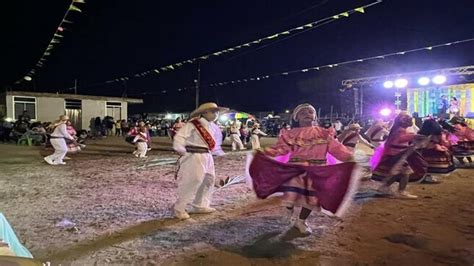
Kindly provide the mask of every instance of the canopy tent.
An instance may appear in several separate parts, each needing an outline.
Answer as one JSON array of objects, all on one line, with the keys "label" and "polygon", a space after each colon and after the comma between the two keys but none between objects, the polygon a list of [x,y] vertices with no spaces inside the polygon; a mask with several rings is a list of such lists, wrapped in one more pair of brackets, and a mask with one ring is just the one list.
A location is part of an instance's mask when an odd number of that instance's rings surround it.
[{"label": "canopy tent", "polygon": [[242,112],[240,112],[236,110],[229,110],[224,112],[223,113],[222,111],[221,116],[225,116],[224,115],[229,119],[231,120],[240,119],[254,119],[256,118],[252,115],[248,113]]}]

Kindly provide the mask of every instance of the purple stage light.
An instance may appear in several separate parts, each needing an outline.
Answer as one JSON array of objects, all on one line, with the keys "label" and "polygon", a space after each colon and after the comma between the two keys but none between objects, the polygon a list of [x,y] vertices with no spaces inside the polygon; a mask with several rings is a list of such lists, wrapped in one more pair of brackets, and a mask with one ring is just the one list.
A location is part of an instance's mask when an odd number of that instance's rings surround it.
[{"label": "purple stage light", "polygon": [[392,111],[392,110],[388,108],[385,108],[381,109],[379,113],[383,116],[387,117],[387,116],[391,115]]}]

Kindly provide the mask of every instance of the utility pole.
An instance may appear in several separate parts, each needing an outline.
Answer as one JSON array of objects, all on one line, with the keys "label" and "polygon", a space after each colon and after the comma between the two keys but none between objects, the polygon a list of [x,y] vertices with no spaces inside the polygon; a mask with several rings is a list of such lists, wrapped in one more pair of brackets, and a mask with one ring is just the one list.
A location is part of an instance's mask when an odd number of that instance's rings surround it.
[{"label": "utility pole", "polygon": [[197,65],[197,79],[195,81],[196,90],[195,103],[196,108],[200,107],[199,106],[199,99],[201,76],[201,65],[200,60],[198,60]]},{"label": "utility pole", "polygon": [[77,94],[77,79],[75,79],[74,86],[74,94]]}]

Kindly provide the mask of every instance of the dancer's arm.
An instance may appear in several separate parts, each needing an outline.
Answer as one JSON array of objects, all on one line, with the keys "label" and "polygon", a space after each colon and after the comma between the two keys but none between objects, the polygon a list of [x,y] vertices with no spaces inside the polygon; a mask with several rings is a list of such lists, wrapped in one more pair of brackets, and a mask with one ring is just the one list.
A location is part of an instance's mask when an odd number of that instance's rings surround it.
[{"label": "dancer's arm", "polygon": [[352,161],[353,159],[353,154],[351,151],[338,141],[330,136],[329,138],[328,136],[328,152],[332,155],[337,159],[344,162],[347,161]]}]

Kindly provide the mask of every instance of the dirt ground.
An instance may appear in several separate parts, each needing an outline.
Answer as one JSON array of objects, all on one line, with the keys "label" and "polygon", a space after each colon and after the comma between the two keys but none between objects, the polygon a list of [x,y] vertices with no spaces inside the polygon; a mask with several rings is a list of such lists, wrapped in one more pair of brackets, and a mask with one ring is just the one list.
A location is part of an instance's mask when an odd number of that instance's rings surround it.
[{"label": "dirt ground", "polygon": [[[403,200],[383,198],[359,198],[353,201],[342,221],[319,213],[311,215],[309,221],[315,234],[303,237],[281,221],[283,211],[276,199],[258,200],[246,184],[234,185],[215,191],[213,204],[219,212],[208,215],[193,215],[191,220],[181,221],[173,218],[170,208],[175,199],[174,165],[165,163],[174,161],[177,156],[171,152],[170,142],[163,138],[154,138],[153,149],[146,160],[132,157],[133,146],[126,144],[119,136],[91,141],[82,153],[69,155],[72,159],[64,166],[49,166],[41,158],[49,152],[42,148],[0,144],[0,208],[16,231],[19,238],[38,260],[56,265],[155,265],[474,265],[474,177],[472,169],[459,169],[447,176],[442,177],[443,183],[438,185],[410,184],[409,190],[421,197],[417,200]],[[244,174],[246,153],[230,153],[215,160],[218,178],[223,179]],[[359,190],[370,196],[370,189],[378,185],[372,181],[361,181]],[[76,224],[67,228],[56,226],[64,218]],[[359,161],[366,161],[365,150],[361,149],[357,151]],[[264,139],[264,144],[272,143],[275,139]]]}]

